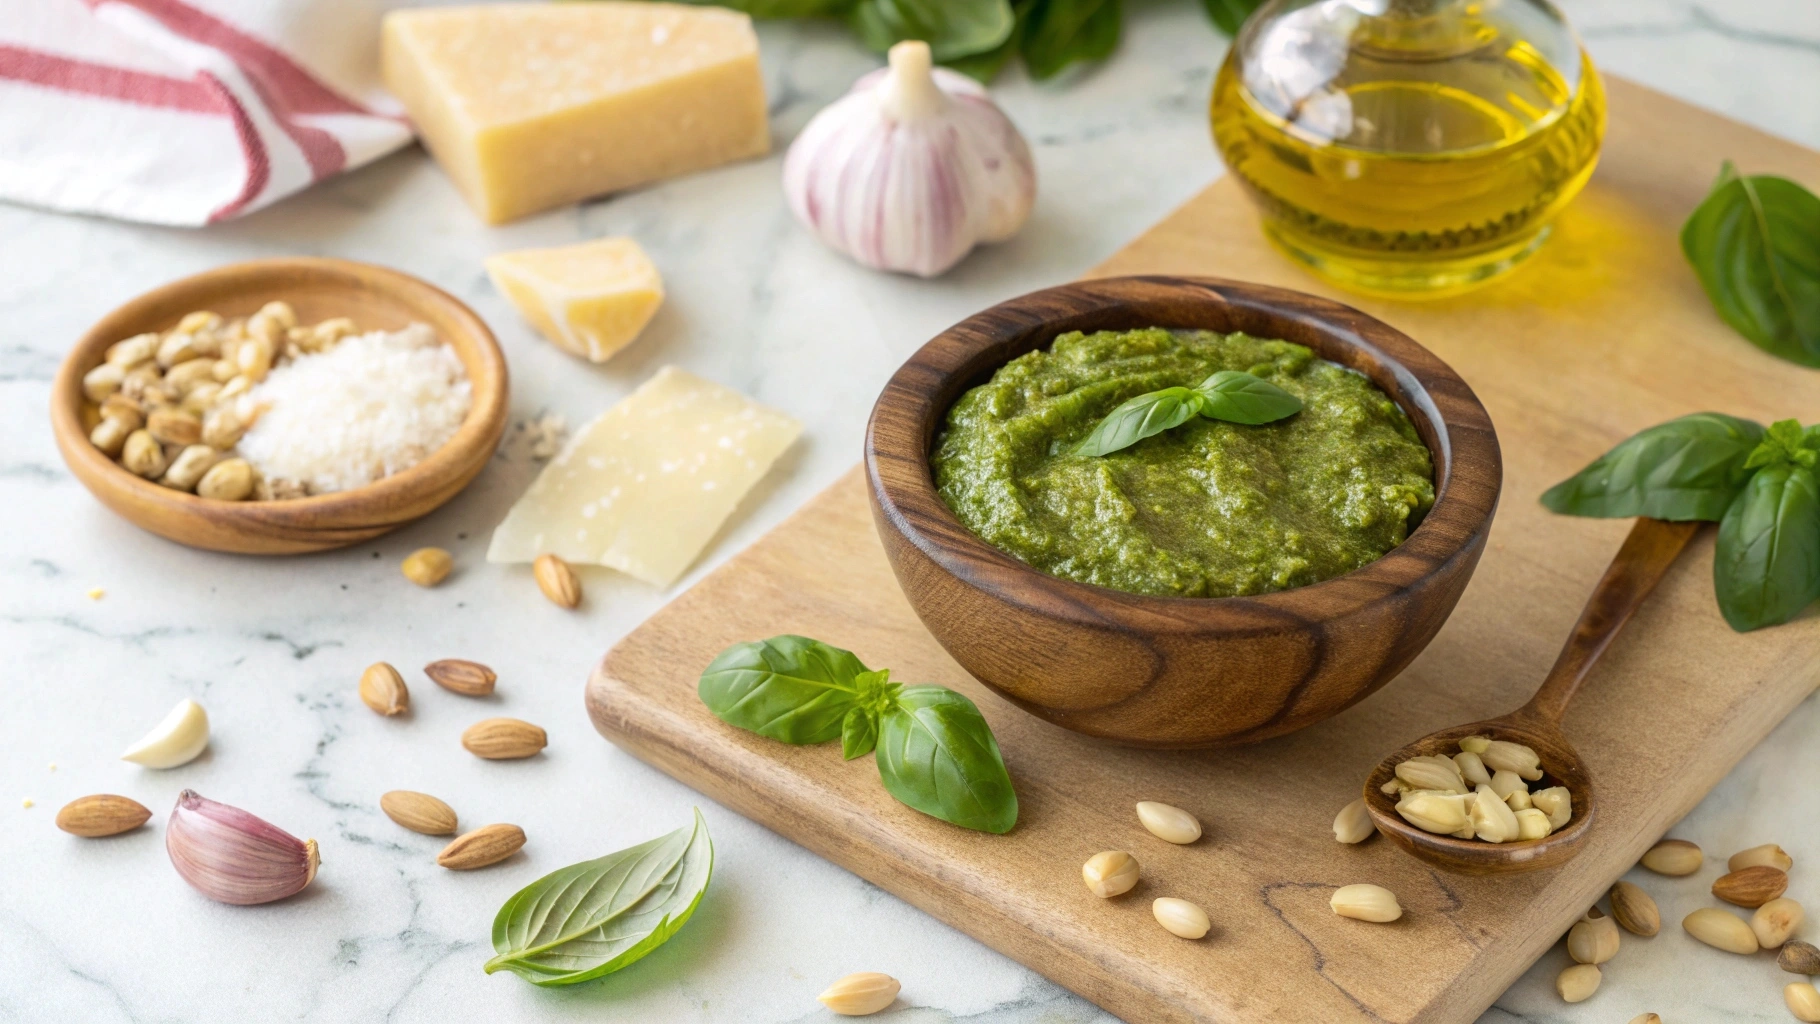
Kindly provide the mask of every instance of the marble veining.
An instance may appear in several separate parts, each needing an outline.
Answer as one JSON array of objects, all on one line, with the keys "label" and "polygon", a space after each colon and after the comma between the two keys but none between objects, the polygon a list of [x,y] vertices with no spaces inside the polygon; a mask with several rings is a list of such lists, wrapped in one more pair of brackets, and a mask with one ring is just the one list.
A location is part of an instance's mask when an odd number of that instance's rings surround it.
[{"label": "marble veining", "polygon": [[[722,808],[604,742],[585,720],[581,684],[604,649],[663,603],[667,595],[607,571],[586,571],[587,604],[567,614],[542,601],[526,570],[485,564],[487,535],[538,468],[522,435],[512,433],[476,484],[438,514],[380,541],[324,556],[262,561],[185,550],[140,532],[100,507],[61,467],[45,417],[48,382],[67,343],[110,307],[163,281],[229,261],[279,253],[340,255],[401,267],[458,294],[495,326],[512,362],[514,421],[555,414],[578,426],[669,362],[728,384],[803,419],[807,434],[742,508],[679,589],[763,533],[853,463],[875,390],[910,351],[938,329],[998,299],[1076,276],[1220,174],[1205,124],[1206,93],[1225,48],[1194,3],[1129,4],[1127,38],[1112,62],[1051,86],[1008,73],[997,94],[1031,140],[1039,163],[1039,203],[1025,231],[933,282],[872,274],[831,255],[790,220],[777,184],[782,149],[813,113],[876,62],[834,25],[773,23],[760,26],[776,149],[772,156],[495,228],[480,225],[421,151],[406,151],[242,220],[191,232],[0,208],[0,645],[6,672],[0,794],[0,1020],[12,1022],[362,1022],[525,1021],[828,1022],[813,995],[846,971],[884,970],[904,980],[901,1024],[1106,1024],[1112,1017],[884,892]],[[1663,904],[1664,934],[1625,943],[1594,1000],[1568,1007],[1552,991],[1566,954],[1557,947],[1509,990],[1480,1024],[1605,1024],[1654,1010],[1670,1023],[1784,1020],[1775,965],[1698,947],[1678,931],[1732,849],[1777,840],[1798,858],[1791,894],[1820,910],[1820,832],[1811,780],[1820,776],[1820,707],[1808,701],[1674,831],[1716,855],[1703,874],[1684,881],[1635,876]],[[492,914],[509,894],[549,870],[675,829],[702,804],[718,850],[714,887],[689,927],[633,970],[567,991],[482,974]],[[1820,146],[1820,8],[1810,0],[1564,0],[1601,66],[1811,145]],[[583,365],[537,339],[486,281],[480,260],[490,252],[623,233],[636,235],[665,274],[671,296],[642,339],[603,368]],[[162,824],[182,787],[244,807],[323,845],[320,880],[295,899],[251,910],[210,904],[178,880],[162,852]],[[454,874],[432,863],[443,841],[401,831],[378,811],[377,796],[398,787],[440,794],[469,826],[509,820],[530,834],[524,852],[487,871]],[[185,695],[209,707],[215,742],[199,761],[168,772],[141,771],[115,757]],[[110,841],[77,842],[50,824],[60,804],[89,792],[122,792],[155,810],[152,826]],[[457,745],[461,729],[493,714],[527,718],[550,730],[550,749],[525,763],[480,763]],[[375,717],[353,695],[359,670],[376,659],[398,664],[413,687],[413,710],[396,720]],[[452,655],[485,661],[501,673],[498,695],[479,701],[439,691],[416,667]],[[444,587],[422,592],[399,578],[398,559],[425,543],[451,548],[459,568]]]}]

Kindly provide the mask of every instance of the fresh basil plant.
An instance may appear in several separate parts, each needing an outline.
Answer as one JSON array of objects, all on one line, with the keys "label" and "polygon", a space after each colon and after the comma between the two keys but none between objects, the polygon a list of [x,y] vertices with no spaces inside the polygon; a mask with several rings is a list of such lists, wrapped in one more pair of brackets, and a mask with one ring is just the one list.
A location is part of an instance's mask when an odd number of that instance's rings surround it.
[{"label": "fresh basil plant", "polygon": [[1741,632],[1788,621],[1820,596],[1820,427],[1802,428],[1796,420],[1779,421],[1766,429],[1755,422],[1715,413],[1698,413],[1652,427],[1621,443],[1574,476],[1543,493],[1542,503],[1557,513],[1597,517],[1647,517],[1680,521],[1719,521],[1714,564],[1715,594],[1721,613],[1732,628]]},{"label": "fresh basil plant", "polygon": [[1124,449],[1142,440],[1181,425],[1197,415],[1241,424],[1261,425],[1285,418],[1302,410],[1301,401],[1280,387],[1250,373],[1229,370],[1216,372],[1196,388],[1172,387],[1134,397],[1111,411],[1074,449],[1075,455],[1102,456]]},{"label": "fresh basil plant", "polygon": [[[1014,56],[1021,56],[1033,79],[1048,79],[1074,63],[1102,61],[1116,49],[1121,33],[1124,0],[684,0],[691,3],[731,7],[761,19],[822,17],[844,20],[865,46],[882,53],[898,42],[914,38],[929,42],[935,59],[985,82],[997,74]],[[1216,28],[1230,36],[1264,0],[1201,0]]]},{"label": "fresh basil plant", "polygon": [[688,921],[703,897],[712,874],[713,848],[703,819],[698,809],[691,824],[667,835],[600,858],[568,866],[535,881],[511,897],[496,914],[491,939],[497,955],[485,963],[486,974],[505,969],[539,986],[562,986],[587,981],[624,968],[666,942]]},{"label": "fresh basil plant", "polygon": [[1017,820],[1017,799],[994,736],[975,703],[959,693],[934,685],[905,686],[891,681],[888,670],[868,670],[852,653],[805,637],[788,635],[734,645],[718,655],[702,674],[697,693],[712,712],[729,724],[791,744],[815,744],[839,738],[848,761],[874,751],[882,784],[891,795],[913,809],[963,827],[998,834],[1009,831]]},{"label": "fresh basil plant", "polygon": [[1681,235],[1682,247],[1720,317],[1743,336],[1770,353],[1807,366],[1820,367],[1820,198],[1793,181],[1775,176],[1740,176],[1727,160],[1712,191],[1686,222]]}]

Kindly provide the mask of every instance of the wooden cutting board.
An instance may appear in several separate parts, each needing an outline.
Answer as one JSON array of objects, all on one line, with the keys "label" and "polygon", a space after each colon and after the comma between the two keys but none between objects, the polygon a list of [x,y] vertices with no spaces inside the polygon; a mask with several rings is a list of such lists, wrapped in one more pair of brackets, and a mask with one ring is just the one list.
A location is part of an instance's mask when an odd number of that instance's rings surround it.
[{"label": "wooden cutting board", "polygon": [[[1354,848],[1333,841],[1329,823],[1382,754],[1436,728],[1509,710],[1533,692],[1630,523],[1550,516],[1536,495],[1635,430],[1693,410],[1813,420],[1820,373],[1771,359],[1720,324],[1678,251],[1677,231],[1729,156],[1747,173],[1780,173],[1820,187],[1820,155],[1619,80],[1610,81],[1611,131],[1601,168],[1541,253],[1509,280],[1460,298],[1415,305],[1345,296],[1299,270],[1262,241],[1252,210],[1230,177],[1218,182],[1093,272],[1203,274],[1254,280],[1340,297],[1402,329],[1449,361],[1478,392],[1499,429],[1508,477],[1488,551],[1451,621],[1406,673],[1358,706],[1319,726],[1258,746],[1197,754],[1108,747],[1045,724],[988,694],[945,654],[901,598],[876,537],[857,469],[629,635],[609,653],[589,684],[588,707],[600,731],[641,758],[1131,1021],[1470,1023],[1820,680],[1820,619],[1739,636],[1723,625],[1711,597],[1711,529],[1705,530],[1600,664],[1569,713],[1565,728],[1593,771],[1603,807],[1586,851],[1563,869],[1497,880],[1434,873],[1378,837]],[[823,638],[908,681],[948,684],[979,701],[996,732],[1021,797],[1020,825],[1004,837],[964,831],[912,812],[887,797],[868,761],[843,765],[837,744],[796,749],[723,726],[694,695],[698,671],[727,644],[788,632]],[[1127,849],[1143,864],[1143,882],[1128,896],[1102,902],[1082,888],[1080,863],[1101,849]],[[1334,887],[1364,880],[1390,887],[1407,911],[1391,926],[1340,919],[1327,906]],[[1208,833],[1193,846],[1171,847],[1142,831],[1131,806],[1143,798],[1178,804],[1201,816]],[[1189,898],[1209,910],[1215,931],[1195,943],[1169,936],[1151,920],[1149,901],[1164,894]]]}]

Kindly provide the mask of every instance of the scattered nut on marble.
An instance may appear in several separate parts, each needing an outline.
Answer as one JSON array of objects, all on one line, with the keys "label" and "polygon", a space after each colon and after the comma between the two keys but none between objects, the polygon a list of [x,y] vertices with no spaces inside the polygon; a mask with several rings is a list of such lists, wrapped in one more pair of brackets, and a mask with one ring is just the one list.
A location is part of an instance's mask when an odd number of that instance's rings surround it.
[{"label": "scattered nut on marble", "polygon": [[1730,872],[1715,880],[1711,889],[1713,895],[1719,899],[1747,908],[1756,908],[1782,895],[1787,890],[1788,878],[1784,871],[1765,865],[1756,865]]},{"label": "scattered nut on marble", "polygon": [[1728,911],[1710,907],[1696,910],[1683,919],[1684,930],[1696,939],[1706,944],[1725,951],[1745,955],[1756,953],[1760,947],[1757,939],[1749,924]]},{"label": "scattered nut on marble", "polygon": [[1785,872],[1792,870],[1793,859],[1778,844],[1770,843],[1737,852],[1730,857],[1728,863],[1728,871],[1735,872],[1747,867],[1762,865],[1772,867]]},{"label": "scattered nut on marble", "polygon": [[412,582],[423,587],[435,587],[447,578],[453,567],[452,555],[446,550],[433,547],[427,547],[416,550],[406,557],[401,564],[401,570],[404,576]]},{"label": "scattered nut on marble", "polygon": [[1556,984],[1557,990],[1563,1000],[1570,1003],[1581,1002],[1592,996],[1598,989],[1602,981],[1602,975],[1599,967],[1591,964],[1576,964],[1567,968],[1558,976]]},{"label": "scattered nut on marble", "polygon": [[1660,911],[1654,900],[1641,887],[1629,882],[1619,881],[1611,888],[1610,897],[1614,918],[1620,926],[1637,935],[1647,937],[1656,935],[1660,928]]},{"label": "scattered nut on marble", "polygon": [[1762,949],[1776,949],[1784,945],[1804,919],[1804,910],[1798,902],[1789,898],[1783,897],[1767,901],[1756,909],[1749,924]]},{"label": "scattered nut on marble", "polygon": [[876,1013],[888,1007],[895,1001],[902,985],[894,978],[879,972],[860,972],[841,977],[816,998],[832,1012],[846,1016],[862,1016]]},{"label": "scattered nut on marble", "polygon": [[1578,963],[1597,965],[1611,960],[1619,950],[1620,934],[1616,922],[1594,907],[1570,929],[1567,940],[1567,948],[1570,956]]},{"label": "scattered nut on marble", "polygon": [[1820,948],[1804,940],[1791,940],[1784,943],[1778,955],[1778,967],[1787,972],[1811,976],[1820,974]]},{"label": "scattered nut on marble", "polygon": [[1659,842],[1642,856],[1640,863],[1646,868],[1656,873],[1673,877],[1680,877],[1693,874],[1702,866],[1704,858],[1700,847],[1688,841],[1673,839],[1666,839]]}]

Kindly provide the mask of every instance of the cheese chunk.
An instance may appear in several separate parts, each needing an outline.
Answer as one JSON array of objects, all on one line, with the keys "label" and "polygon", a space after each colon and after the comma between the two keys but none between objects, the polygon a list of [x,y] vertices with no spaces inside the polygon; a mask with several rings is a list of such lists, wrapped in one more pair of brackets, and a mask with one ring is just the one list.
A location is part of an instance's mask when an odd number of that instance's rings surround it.
[{"label": "cheese chunk", "polygon": [[484,220],[495,224],[584,198],[767,153],[769,136],[756,36],[747,15],[718,8],[618,0],[582,3],[509,4],[397,10],[384,18],[381,57],[385,83],[404,105],[428,148]]},{"label": "cheese chunk", "polygon": [[486,259],[485,267],[494,284],[543,335],[560,348],[598,363],[605,361],[635,339],[664,300],[662,278],[636,242],[629,238],[608,238],[569,246],[502,253]]},{"label": "cheese chunk", "polygon": [[540,554],[553,553],[571,562],[605,565],[661,587],[670,585],[691,566],[747,492],[801,433],[800,423],[726,388],[671,366],[666,368],[582,430],[542,472],[494,532],[487,557],[490,562],[531,562]]}]

